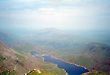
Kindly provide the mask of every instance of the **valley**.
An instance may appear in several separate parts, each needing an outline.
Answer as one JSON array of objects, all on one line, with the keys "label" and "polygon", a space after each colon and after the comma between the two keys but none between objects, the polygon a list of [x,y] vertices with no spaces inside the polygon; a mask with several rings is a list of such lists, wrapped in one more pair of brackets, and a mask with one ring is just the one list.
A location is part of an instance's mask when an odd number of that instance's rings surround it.
[{"label": "valley", "polygon": [[[100,71],[105,73],[109,73],[110,69],[109,68],[109,62],[110,58],[109,54],[110,52],[110,48],[109,44],[105,42],[105,44],[99,43],[98,41],[99,41],[102,42],[103,42],[105,38],[101,38],[98,40],[97,39],[98,36],[94,37],[94,40],[97,40],[97,41],[98,42],[92,42],[88,36],[87,34],[87,37],[81,35],[75,34],[70,34],[54,29],[56,30],[51,30],[51,32],[47,30],[39,31],[38,31],[34,34],[33,32],[31,35],[25,34],[28,32],[23,33],[19,33],[19,35],[17,35],[17,33],[15,38],[14,33],[2,34],[0,40],[1,40],[0,47],[1,52],[0,55],[1,72],[7,71],[10,70],[13,74],[13,72],[17,74],[18,75],[28,74],[29,72],[29,75],[34,75],[33,72],[38,73],[38,69],[39,70],[44,74],[40,74],[43,75],[47,74],[54,75],[66,75],[65,70],[62,69],[56,66],[56,64],[48,63],[49,62],[44,62],[42,58],[42,55],[48,55],[53,56],[66,62],[76,64],[78,67],[78,65],[86,67],[90,72],[93,70]],[[33,54],[34,56],[30,55]],[[30,38],[25,38],[28,37]],[[54,35],[54,39],[53,37]],[[38,75],[40,75],[39,73]],[[69,37],[66,37],[67,36]],[[89,39],[86,39],[87,38]],[[8,64],[9,63],[11,64]]]}]

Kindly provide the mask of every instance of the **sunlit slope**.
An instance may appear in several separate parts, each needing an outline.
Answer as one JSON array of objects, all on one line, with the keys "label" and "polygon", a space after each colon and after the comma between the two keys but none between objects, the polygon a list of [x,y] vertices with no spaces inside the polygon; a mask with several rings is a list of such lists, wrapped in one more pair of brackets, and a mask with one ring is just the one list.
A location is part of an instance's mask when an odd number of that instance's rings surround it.
[{"label": "sunlit slope", "polygon": [[26,74],[29,75],[66,75],[60,72],[49,70],[51,71],[43,70],[37,70],[35,69]]}]

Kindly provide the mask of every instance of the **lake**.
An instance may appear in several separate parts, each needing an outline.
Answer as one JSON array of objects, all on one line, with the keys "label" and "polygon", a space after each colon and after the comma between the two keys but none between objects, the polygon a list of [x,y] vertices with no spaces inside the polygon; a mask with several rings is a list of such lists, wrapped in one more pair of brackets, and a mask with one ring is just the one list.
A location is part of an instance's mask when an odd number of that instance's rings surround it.
[{"label": "lake", "polygon": [[[55,64],[60,68],[65,70],[66,71],[68,75],[80,75],[84,73],[89,72],[87,68],[79,66],[74,64],[68,63],[64,61],[61,60],[49,55],[44,55],[42,56],[44,60],[44,62],[47,62]],[[38,54],[35,52],[30,54],[32,54],[32,55],[36,57]]]},{"label": "lake", "polygon": [[65,70],[66,71],[68,75],[80,75],[84,73],[88,72],[88,69],[85,68],[77,65],[68,63],[61,60],[48,55],[44,55],[46,56],[43,56],[45,62],[49,62],[55,64],[60,68]]}]

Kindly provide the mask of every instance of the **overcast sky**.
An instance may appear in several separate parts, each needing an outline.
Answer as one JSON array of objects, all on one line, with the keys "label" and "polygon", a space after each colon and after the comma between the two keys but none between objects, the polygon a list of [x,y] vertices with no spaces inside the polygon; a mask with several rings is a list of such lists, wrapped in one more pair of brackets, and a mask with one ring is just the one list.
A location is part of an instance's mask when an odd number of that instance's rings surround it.
[{"label": "overcast sky", "polygon": [[0,28],[2,29],[13,28],[11,29],[17,28],[34,29],[51,28],[64,29],[81,30],[106,30],[110,28],[110,0],[0,0]]}]

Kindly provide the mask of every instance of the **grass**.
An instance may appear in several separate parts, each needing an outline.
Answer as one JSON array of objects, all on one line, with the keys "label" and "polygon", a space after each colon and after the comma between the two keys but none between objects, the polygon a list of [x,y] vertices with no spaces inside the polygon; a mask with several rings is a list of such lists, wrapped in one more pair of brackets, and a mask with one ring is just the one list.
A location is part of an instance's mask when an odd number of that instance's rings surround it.
[{"label": "grass", "polygon": [[40,74],[38,70],[32,70],[34,71],[30,71],[27,75],[64,75],[66,74],[56,72],[54,71],[50,71],[42,70],[41,69]]},{"label": "grass", "polygon": [[82,75],[108,75],[110,75],[104,72],[94,71],[91,72],[90,72],[87,74],[86,73]]},{"label": "grass", "polygon": [[6,58],[0,55],[0,62],[4,61]]},{"label": "grass", "polygon": [[16,75],[16,71],[15,70],[11,71],[7,70],[5,72],[4,70],[1,74],[0,72],[0,75]]}]

